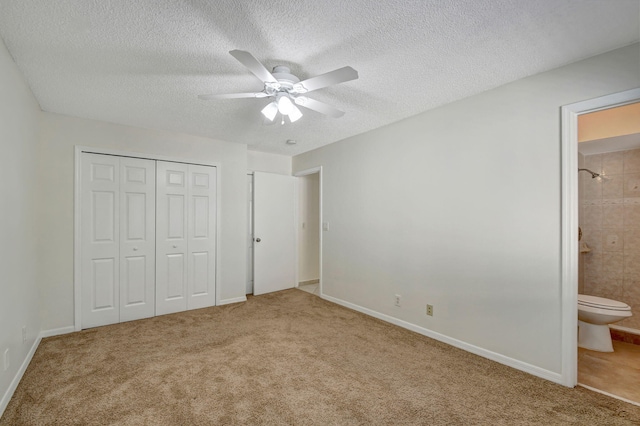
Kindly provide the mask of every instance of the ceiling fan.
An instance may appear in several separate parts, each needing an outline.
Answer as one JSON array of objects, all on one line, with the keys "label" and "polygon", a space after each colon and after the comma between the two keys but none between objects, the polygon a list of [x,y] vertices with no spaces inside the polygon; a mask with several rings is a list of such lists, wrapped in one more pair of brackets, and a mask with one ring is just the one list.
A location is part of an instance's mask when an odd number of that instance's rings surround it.
[{"label": "ceiling fan", "polygon": [[279,112],[282,117],[283,124],[286,115],[292,123],[302,117],[302,113],[296,105],[336,118],[340,117],[346,113],[328,104],[304,96],[306,93],[332,85],[356,79],[358,75],[357,71],[348,66],[311,78],[302,81],[290,72],[289,68],[285,66],[275,66],[272,73],[249,52],[240,50],[231,50],[230,54],[246,67],[263,82],[264,88],[261,92],[245,93],[198,95],[202,100],[220,99],[255,98],[270,98],[274,100],[260,111],[269,121],[273,121]]}]

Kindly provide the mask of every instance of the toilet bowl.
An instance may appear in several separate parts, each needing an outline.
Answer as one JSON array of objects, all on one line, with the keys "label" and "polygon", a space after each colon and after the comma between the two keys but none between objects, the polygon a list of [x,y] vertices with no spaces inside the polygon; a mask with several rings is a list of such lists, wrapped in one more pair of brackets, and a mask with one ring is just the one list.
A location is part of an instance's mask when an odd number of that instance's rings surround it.
[{"label": "toilet bowl", "polygon": [[578,297],[578,346],[587,349],[604,352],[613,352],[611,337],[608,325],[622,320],[628,317],[632,316],[631,308],[625,303],[600,297],[579,294]]}]

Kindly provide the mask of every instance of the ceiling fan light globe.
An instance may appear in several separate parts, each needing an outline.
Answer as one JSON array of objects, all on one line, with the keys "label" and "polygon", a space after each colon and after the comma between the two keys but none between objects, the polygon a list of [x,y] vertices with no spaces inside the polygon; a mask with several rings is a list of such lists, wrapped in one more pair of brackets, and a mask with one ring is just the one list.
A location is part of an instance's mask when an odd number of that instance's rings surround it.
[{"label": "ceiling fan light globe", "polygon": [[289,118],[292,123],[296,121],[301,118],[303,114],[302,113],[299,108],[292,104],[292,108],[289,114],[288,115]]},{"label": "ceiling fan light globe", "polygon": [[273,121],[278,111],[278,106],[276,102],[274,101],[275,102],[270,102],[268,105],[263,108],[261,112],[268,120]]},{"label": "ceiling fan light globe", "polygon": [[289,115],[291,112],[294,107],[295,109],[295,107],[291,101],[288,96],[280,96],[277,101],[277,104],[278,110],[281,114],[285,115]]}]

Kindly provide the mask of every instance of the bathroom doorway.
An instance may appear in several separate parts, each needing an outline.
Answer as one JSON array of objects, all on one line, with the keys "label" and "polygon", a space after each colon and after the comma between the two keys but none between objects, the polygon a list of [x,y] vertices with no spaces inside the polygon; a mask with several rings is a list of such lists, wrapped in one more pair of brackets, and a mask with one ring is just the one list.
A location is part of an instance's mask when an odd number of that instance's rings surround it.
[{"label": "bathroom doorway", "polygon": [[579,225],[582,232],[578,265],[578,293],[620,302],[631,307],[631,316],[627,317],[629,311],[619,311],[624,314],[608,325],[612,339],[613,352],[602,352],[578,347],[578,383],[640,404],[640,384],[637,380],[637,373],[640,369],[640,270],[634,265],[640,265],[640,103],[632,103],[578,116],[578,165],[580,170],[578,188]]},{"label": "bathroom doorway", "polygon": [[322,222],[321,183],[321,168],[315,168],[294,174],[298,177],[297,184],[297,196],[298,200],[297,209],[297,284],[299,289],[318,296],[322,295],[321,276],[321,260]]},{"label": "bathroom doorway", "polygon": [[[640,269],[636,270],[635,264],[640,265],[640,125],[640,90],[637,89],[563,107],[563,314],[565,337],[563,343],[563,374],[569,386],[577,384],[640,405],[640,384],[633,378],[640,367]],[[614,352],[603,352],[576,347],[577,336],[567,329],[577,318],[577,294],[604,298],[630,305],[633,316],[623,318],[610,326]]]}]

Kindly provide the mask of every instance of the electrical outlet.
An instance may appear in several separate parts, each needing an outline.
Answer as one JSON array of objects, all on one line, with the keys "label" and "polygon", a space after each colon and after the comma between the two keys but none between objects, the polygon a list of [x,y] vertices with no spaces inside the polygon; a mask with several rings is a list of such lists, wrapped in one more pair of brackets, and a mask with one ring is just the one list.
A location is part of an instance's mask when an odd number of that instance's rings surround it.
[{"label": "electrical outlet", "polygon": [[27,339],[27,326],[23,326],[22,329],[22,338],[23,344],[26,343]]},{"label": "electrical outlet", "polygon": [[8,369],[10,365],[9,353],[9,349],[7,348],[4,352],[4,362],[3,360],[4,367],[4,371],[8,370]]},{"label": "electrical outlet", "polygon": [[401,306],[401,295],[397,294],[395,296],[395,306]]},{"label": "electrical outlet", "polygon": [[431,305],[427,304],[426,309],[426,314],[429,316],[433,316],[433,305]]}]

